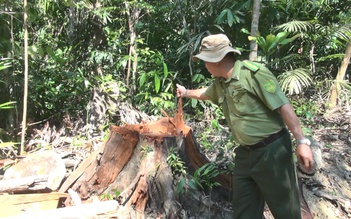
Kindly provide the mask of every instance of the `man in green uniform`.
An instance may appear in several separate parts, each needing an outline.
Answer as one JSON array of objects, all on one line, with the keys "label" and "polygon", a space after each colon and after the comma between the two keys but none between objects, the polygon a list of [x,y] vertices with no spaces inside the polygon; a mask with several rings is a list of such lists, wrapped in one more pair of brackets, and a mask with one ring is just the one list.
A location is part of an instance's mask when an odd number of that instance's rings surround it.
[{"label": "man in green uniform", "polygon": [[233,204],[235,219],[262,219],[265,201],[276,219],[300,219],[301,215],[294,161],[292,144],[288,128],[296,139],[297,143],[295,154],[302,168],[308,171],[313,170],[313,158],[310,146],[310,141],[304,136],[297,117],[287,98],[281,89],[274,75],[264,66],[248,61],[240,61],[235,58],[241,52],[232,48],[230,40],[223,34],[214,34],[202,39],[200,53],[193,57],[193,61],[203,60],[207,69],[214,77],[214,81],[209,87],[191,90],[177,84],[177,96],[205,100],[210,100],[221,107],[227,122],[236,140],[240,145],[235,151],[235,164],[233,180]]}]

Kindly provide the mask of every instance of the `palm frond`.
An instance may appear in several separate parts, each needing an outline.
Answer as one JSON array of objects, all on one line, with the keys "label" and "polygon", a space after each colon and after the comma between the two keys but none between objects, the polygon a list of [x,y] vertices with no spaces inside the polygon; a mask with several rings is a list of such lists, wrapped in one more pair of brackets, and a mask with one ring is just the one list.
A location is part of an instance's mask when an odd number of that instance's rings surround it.
[{"label": "palm frond", "polygon": [[346,41],[350,41],[351,39],[351,31],[350,27],[346,26],[343,26],[339,28],[335,30],[336,31],[332,34],[336,37],[342,40]]},{"label": "palm frond", "polygon": [[322,0],[321,3],[327,5],[337,3],[341,0]]},{"label": "palm frond", "polygon": [[334,83],[338,83],[342,89],[347,89],[345,90],[351,91],[351,83],[350,83],[345,80],[334,80]]},{"label": "palm frond", "polygon": [[7,109],[15,108],[14,107],[14,103],[15,105],[16,101],[12,101],[8,102],[2,103],[0,105],[0,110]]},{"label": "palm frond", "polygon": [[317,63],[323,61],[330,61],[336,59],[337,59],[337,61],[343,60],[341,59],[343,58],[345,54],[338,53],[340,54],[333,54],[321,57],[316,59],[316,61]]},{"label": "palm frond", "polygon": [[13,59],[7,58],[2,58],[4,59],[0,59],[0,71],[10,67],[12,66],[11,61]]},{"label": "palm frond", "polygon": [[310,71],[307,69],[302,68],[298,68],[291,71],[287,71],[278,76],[278,80],[280,84],[283,91],[286,92],[291,95],[294,94],[300,94],[303,89],[304,88],[310,86],[312,82],[312,79],[310,75]]},{"label": "palm frond", "polygon": [[310,21],[300,21],[294,20],[296,21],[291,21],[287,23],[280,25],[274,28],[274,30],[279,31],[283,30],[284,31],[292,33],[297,32],[306,32],[312,30],[313,30],[314,27]]}]

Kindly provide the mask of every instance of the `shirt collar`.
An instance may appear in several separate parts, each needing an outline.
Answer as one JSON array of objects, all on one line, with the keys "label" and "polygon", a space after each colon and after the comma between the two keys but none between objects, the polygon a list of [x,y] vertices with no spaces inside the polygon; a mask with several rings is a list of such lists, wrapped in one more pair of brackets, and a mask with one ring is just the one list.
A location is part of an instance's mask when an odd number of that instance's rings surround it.
[{"label": "shirt collar", "polygon": [[234,65],[233,70],[231,75],[228,79],[220,78],[221,81],[225,83],[229,83],[230,81],[234,79],[235,80],[239,80],[239,73],[242,67],[242,62],[238,60],[234,63]]}]

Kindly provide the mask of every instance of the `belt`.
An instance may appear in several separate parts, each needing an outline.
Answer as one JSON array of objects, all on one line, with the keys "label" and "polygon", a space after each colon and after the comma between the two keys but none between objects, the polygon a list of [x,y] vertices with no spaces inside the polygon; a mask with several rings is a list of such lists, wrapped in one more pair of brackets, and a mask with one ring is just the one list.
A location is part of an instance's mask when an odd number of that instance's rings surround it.
[{"label": "belt", "polygon": [[256,149],[264,147],[268,145],[281,137],[286,133],[287,133],[287,129],[285,128],[284,128],[278,132],[271,135],[257,143],[252,145],[243,145],[241,148],[249,150],[256,150]]}]

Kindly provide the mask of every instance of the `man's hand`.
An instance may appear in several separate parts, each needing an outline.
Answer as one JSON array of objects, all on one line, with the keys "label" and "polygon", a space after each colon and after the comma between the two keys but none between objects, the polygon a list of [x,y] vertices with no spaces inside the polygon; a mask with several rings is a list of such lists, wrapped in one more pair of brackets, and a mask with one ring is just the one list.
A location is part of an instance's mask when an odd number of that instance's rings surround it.
[{"label": "man's hand", "polygon": [[177,88],[176,95],[177,93],[177,97],[181,97],[192,98],[200,100],[206,100],[210,99],[205,95],[205,93],[207,89],[205,86],[205,88],[193,89],[187,89],[183,86],[178,84],[176,84]]},{"label": "man's hand", "polygon": [[298,160],[299,165],[301,165],[302,171],[307,173],[313,173],[314,171],[314,166],[313,155],[310,147],[306,144],[299,144],[297,147],[295,152]]},{"label": "man's hand", "polygon": [[177,97],[186,97],[187,95],[186,94],[187,90],[184,86],[177,84],[176,83],[177,89]]}]

